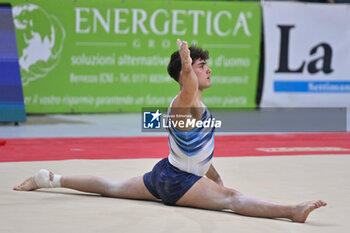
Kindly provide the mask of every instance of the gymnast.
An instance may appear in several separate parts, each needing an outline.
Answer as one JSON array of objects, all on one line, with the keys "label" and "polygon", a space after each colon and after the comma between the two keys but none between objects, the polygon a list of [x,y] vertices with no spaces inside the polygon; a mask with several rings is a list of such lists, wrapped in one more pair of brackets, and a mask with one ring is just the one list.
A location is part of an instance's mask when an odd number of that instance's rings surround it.
[{"label": "gymnast", "polygon": [[[62,187],[90,193],[94,193],[109,197],[161,201],[167,205],[185,206],[213,210],[230,210],[241,215],[270,218],[285,218],[295,222],[304,223],[311,211],[328,204],[322,200],[304,202],[299,204],[288,205],[280,204],[248,196],[234,189],[225,187],[218,173],[212,163],[214,147],[214,135],[215,127],[209,129],[188,125],[182,128],[177,123],[177,127],[169,127],[169,156],[161,160],[153,167],[152,171],[140,176],[123,181],[109,181],[95,176],[62,176],[43,169],[13,189],[19,191],[29,191],[44,188],[51,188]],[[211,86],[210,76],[212,71],[205,62],[209,57],[209,53],[196,46],[188,47],[188,42],[177,39],[178,50],[172,54],[168,67],[168,74],[179,83],[180,89],[179,93],[175,96],[169,107],[168,121],[176,122],[184,120],[184,116],[189,116],[196,121],[212,119],[212,115],[201,100],[203,90]]]}]

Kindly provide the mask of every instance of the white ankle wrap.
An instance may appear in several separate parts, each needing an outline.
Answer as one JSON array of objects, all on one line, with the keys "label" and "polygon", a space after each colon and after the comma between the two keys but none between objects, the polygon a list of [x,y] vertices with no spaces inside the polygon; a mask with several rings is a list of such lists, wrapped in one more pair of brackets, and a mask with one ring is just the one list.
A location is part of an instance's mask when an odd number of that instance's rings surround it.
[{"label": "white ankle wrap", "polygon": [[60,178],[61,180],[61,175],[54,174],[53,181],[50,180],[50,173],[49,171],[45,169],[42,169],[34,175],[34,180],[36,184],[39,188],[52,188],[61,187]]}]

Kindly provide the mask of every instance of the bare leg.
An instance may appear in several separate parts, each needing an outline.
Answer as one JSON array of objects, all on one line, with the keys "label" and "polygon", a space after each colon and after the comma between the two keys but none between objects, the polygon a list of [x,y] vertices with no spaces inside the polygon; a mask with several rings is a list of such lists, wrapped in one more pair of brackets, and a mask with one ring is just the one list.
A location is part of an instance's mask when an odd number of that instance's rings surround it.
[{"label": "bare leg", "polygon": [[[176,204],[180,206],[186,206],[216,210],[230,209],[240,214],[249,216],[273,218],[286,218],[296,222],[305,222],[310,212],[322,206],[326,206],[326,203],[322,201],[311,201],[302,203],[298,205],[283,205],[251,197],[244,195],[233,189],[226,188],[218,185],[212,181],[206,178],[201,178]],[[121,198],[152,200],[157,200],[154,196],[149,193],[143,182],[142,176],[136,177],[125,181],[117,182],[107,181],[98,177],[86,176],[62,176],[61,181],[62,187],[85,192],[96,193],[106,196]],[[28,191],[38,189],[32,176],[20,185],[14,188],[14,190],[23,191]],[[51,180],[52,174],[49,175]]]},{"label": "bare leg", "polygon": [[[128,180],[116,182],[108,181],[104,179],[98,177],[90,176],[61,176],[61,188],[67,188],[72,189],[84,192],[94,193],[106,196],[120,198],[138,199],[151,200],[158,200],[154,196],[150,194],[144,184],[142,176],[132,178]],[[34,177],[31,177],[26,180],[20,185],[14,188],[14,190],[19,191],[30,191],[35,190],[39,188],[34,181]],[[54,174],[50,173],[50,180],[53,180],[53,175]]]},{"label": "bare leg", "polygon": [[106,196],[120,198],[136,199],[153,200],[158,200],[152,195],[151,195],[145,186],[143,180],[143,176],[135,177],[124,181],[120,181],[114,182],[105,180],[101,178],[90,176],[62,176],[61,183],[62,187],[67,188],[74,189],[80,191],[100,194]]},{"label": "bare leg", "polygon": [[230,209],[237,213],[248,216],[272,218],[286,218],[296,222],[305,222],[306,219],[311,211],[327,204],[322,201],[315,201],[305,202],[298,205],[283,205],[247,196],[242,194],[236,190],[223,187],[206,178],[201,178],[177,203],[177,205],[194,207],[217,210]]}]

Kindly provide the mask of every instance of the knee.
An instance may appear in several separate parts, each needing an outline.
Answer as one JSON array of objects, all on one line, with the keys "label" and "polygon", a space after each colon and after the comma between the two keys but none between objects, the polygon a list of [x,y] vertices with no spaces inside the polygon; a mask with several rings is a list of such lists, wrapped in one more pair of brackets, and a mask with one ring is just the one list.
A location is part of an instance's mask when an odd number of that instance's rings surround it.
[{"label": "knee", "polygon": [[105,194],[105,196],[115,197],[117,195],[121,188],[121,186],[120,182],[116,182],[104,180]]},{"label": "knee", "polygon": [[231,210],[235,211],[235,209],[237,209],[240,205],[243,194],[238,191],[234,189],[229,189],[227,195],[229,199],[230,207]]},{"label": "knee", "polygon": [[234,189],[228,189],[227,193],[230,198],[232,199],[236,198],[240,195],[242,195],[240,192]]}]

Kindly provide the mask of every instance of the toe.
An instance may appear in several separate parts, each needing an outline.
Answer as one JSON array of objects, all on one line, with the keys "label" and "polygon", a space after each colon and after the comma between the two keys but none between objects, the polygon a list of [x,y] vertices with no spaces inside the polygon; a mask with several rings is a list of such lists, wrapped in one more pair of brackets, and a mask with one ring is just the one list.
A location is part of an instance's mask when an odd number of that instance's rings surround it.
[{"label": "toe", "polygon": [[18,191],[19,191],[21,190],[21,186],[17,186],[13,188],[13,190]]},{"label": "toe", "polygon": [[319,208],[323,206],[326,206],[327,204],[321,200],[319,200],[315,202],[316,209],[317,208]]}]

